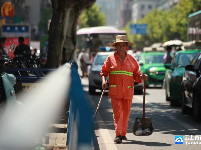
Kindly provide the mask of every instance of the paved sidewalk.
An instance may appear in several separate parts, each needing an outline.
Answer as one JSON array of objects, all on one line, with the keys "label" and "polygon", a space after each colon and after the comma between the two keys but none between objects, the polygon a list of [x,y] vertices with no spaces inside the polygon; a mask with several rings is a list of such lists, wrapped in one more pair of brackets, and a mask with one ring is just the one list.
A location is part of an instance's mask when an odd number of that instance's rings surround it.
[{"label": "paved sidewalk", "polygon": [[[47,150],[67,150],[66,142],[67,138],[67,128],[68,116],[61,116],[61,118],[56,120],[54,124],[49,125],[49,133],[46,133],[42,139],[42,144],[46,149]],[[100,150],[99,145],[97,140],[98,136],[97,138],[98,127],[96,122],[95,124],[95,130],[93,139],[91,147],[91,150]],[[89,81],[85,78],[82,78],[81,81],[82,81],[83,89],[85,89],[85,87],[84,85]],[[94,109],[95,109],[94,105],[93,108]],[[93,105],[95,104],[90,104]]]},{"label": "paved sidewalk", "polygon": [[66,139],[67,141],[67,129],[68,115],[62,115],[61,117],[57,119],[54,123],[49,125],[48,128],[48,130],[49,132],[45,134],[43,138],[42,139],[42,144],[46,149],[47,150],[67,150]]}]

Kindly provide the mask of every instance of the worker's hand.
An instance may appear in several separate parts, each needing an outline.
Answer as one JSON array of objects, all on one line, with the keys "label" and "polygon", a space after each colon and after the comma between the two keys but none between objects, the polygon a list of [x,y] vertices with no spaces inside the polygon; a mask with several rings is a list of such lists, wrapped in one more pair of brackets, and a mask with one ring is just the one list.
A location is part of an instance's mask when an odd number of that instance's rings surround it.
[{"label": "worker's hand", "polygon": [[146,74],[142,74],[144,75],[140,75],[139,78],[140,79],[146,81],[148,77],[148,75]]},{"label": "worker's hand", "polygon": [[102,84],[102,89],[105,90],[107,89],[107,81],[104,81],[103,79]]}]

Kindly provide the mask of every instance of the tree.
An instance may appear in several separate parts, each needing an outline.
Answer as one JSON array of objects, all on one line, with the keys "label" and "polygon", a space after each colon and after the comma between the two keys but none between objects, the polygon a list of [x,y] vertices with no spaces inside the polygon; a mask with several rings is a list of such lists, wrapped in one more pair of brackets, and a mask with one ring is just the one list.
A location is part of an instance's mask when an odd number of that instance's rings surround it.
[{"label": "tree", "polygon": [[47,29],[48,24],[48,20],[52,18],[53,11],[52,7],[47,7],[49,8],[46,8],[44,12],[41,14],[41,18],[39,24],[39,30],[40,28],[43,32],[43,33],[47,34],[48,32],[48,27]]},{"label": "tree", "polygon": [[201,0],[191,0],[191,1],[193,4],[192,3],[193,7],[192,5],[190,13],[193,13],[199,11],[201,7]]},{"label": "tree", "polygon": [[142,48],[146,46],[149,46],[154,43],[163,42],[163,41],[165,38],[166,32],[167,32],[165,28],[164,30],[164,27],[168,27],[168,22],[165,21],[167,16],[168,12],[160,10],[154,10],[148,14],[142,19],[137,22],[137,24],[148,24],[147,35],[130,35],[129,30],[131,22],[132,23],[133,23],[132,21],[130,22],[126,25],[126,29],[128,36],[129,40],[135,43],[135,47],[138,48]]},{"label": "tree", "polygon": [[51,0],[52,3],[53,13],[50,25],[49,34],[49,42],[47,63],[47,67],[52,68],[56,68],[60,66],[62,62],[66,62],[72,59],[76,44],[76,36],[77,22],[79,17],[83,10],[84,10],[92,6],[95,2],[95,0]]},{"label": "tree", "polygon": [[100,9],[95,3],[92,7],[84,11],[80,17],[80,28],[88,27],[103,26],[106,24],[105,18],[105,14],[104,13],[100,13]]},{"label": "tree", "polygon": [[173,9],[171,13],[171,17],[172,19],[170,20],[171,26],[170,32],[178,33],[178,38],[184,41],[186,41],[187,37],[187,28],[188,18],[187,20],[189,13],[190,15],[193,5],[195,5],[192,1],[186,0],[181,0],[178,5],[176,5]]},{"label": "tree", "polygon": [[201,4],[197,4],[200,0],[191,0],[193,1],[185,0],[181,0],[173,9],[169,10],[154,10],[146,15],[145,17],[137,22],[139,24],[144,23],[148,24],[148,28],[147,32],[148,32],[147,36],[137,35],[130,35],[129,32],[129,27],[132,22],[129,22],[126,27],[126,30],[128,34],[129,40],[130,40],[135,43],[135,44],[137,48],[141,48],[145,46],[149,46],[154,43],[159,42],[164,42],[169,40],[178,39],[183,40],[181,41],[186,41],[187,37],[187,25],[188,21],[187,19],[189,14],[198,10],[201,6]]}]

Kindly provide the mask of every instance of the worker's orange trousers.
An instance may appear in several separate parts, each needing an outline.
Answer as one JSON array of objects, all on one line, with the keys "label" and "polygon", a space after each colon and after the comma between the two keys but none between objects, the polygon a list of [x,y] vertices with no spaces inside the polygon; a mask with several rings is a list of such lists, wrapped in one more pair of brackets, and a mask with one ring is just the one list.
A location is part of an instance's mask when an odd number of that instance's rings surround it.
[{"label": "worker's orange trousers", "polygon": [[115,124],[116,136],[120,136],[118,135],[124,136],[126,135],[128,126],[128,123],[130,112],[132,101],[132,99],[123,99],[111,98],[111,101],[113,110],[114,124]]}]

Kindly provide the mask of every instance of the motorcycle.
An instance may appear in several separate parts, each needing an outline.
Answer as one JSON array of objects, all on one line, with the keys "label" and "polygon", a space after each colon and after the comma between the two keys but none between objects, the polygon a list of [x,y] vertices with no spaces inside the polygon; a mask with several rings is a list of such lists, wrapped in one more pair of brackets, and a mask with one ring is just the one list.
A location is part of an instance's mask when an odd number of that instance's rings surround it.
[{"label": "motorcycle", "polygon": [[[0,58],[0,73],[3,73],[4,72],[6,68],[38,68],[34,66],[36,65],[31,63],[29,63],[33,61],[28,58],[26,58],[22,55],[14,55],[16,56],[12,59],[10,59],[7,55],[6,59],[5,57]],[[29,76],[31,75],[30,73],[32,72],[28,71],[17,71],[13,74],[16,76]],[[14,43],[13,45],[12,43],[10,50],[13,51],[15,47]]]},{"label": "motorcycle", "polygon": [[42,65],[40,57],[34,56],[32,56],[29,61],[29,65],[28,63],[29,68],[41,68]]},{"label": "motorcycle", "polygon": [[[17,93],[22,91],[22,84],[20,79],[16,79],[16,77],[12,74],[8,74],[4,72],[5,67],[13,62],[9,57],[5,56],[4,56],[0,58],[0,63],[3,64],[0,76],[0,120],[1,120],[0,122],[3,122],[3,118],[4,120],[7,116],[9,114],[13,112],[18,109],[21,109],[22,107],[22,102],[21,104],[18,100],[17,102],[16,95]],[[11,46],[11,50],[14,50],[15,46],[13,43]],[[15,108],[11,110],[10,108]]]}]

